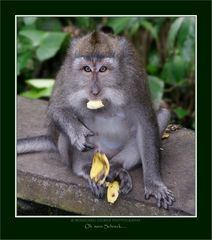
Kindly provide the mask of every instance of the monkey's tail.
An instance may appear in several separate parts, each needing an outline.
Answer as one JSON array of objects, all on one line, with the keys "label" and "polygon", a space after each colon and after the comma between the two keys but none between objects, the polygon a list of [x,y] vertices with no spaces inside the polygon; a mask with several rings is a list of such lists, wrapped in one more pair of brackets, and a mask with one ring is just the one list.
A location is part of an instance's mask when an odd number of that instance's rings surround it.
[{"label": "monkey's tail", "polygon": [[28,138],[20,139],[17,140],[17,154],[29,153],[36,152],[51,152],[49,151],[56,152],[57,150],[57,148],[51,137],[46,135],[41,135],[43,136],[32,137]]}]

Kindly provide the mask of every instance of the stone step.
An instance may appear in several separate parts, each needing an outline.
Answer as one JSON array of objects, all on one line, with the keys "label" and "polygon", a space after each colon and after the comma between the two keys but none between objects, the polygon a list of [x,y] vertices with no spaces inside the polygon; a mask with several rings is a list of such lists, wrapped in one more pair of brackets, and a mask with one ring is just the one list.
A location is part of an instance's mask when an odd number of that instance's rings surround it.
[{"label": "stone step", "polygon": [[[87,216],[188,216],[195,215],[195,135],[193,131],[186,129],[180,129],[170,134],[169,138],[162,141],[163,145],[162,157],[161,161],[162,177],[167,186],[175,193],[176,201],[170,210],[159,209],[156,207],[154,199],[144,200],[144,192],[142,176],[142,169],[138,168],[130,171],[133,181],[133,190],[126,196],[119,196],[117,202],[113,205],[108,204],[106,199],[100,200],[95,198],[84,180],[74,175],[69,168],[65,166],[60,162],[59,157],[56,153],[37,153],[21,155],[17,157],[17,197],[23,199],[32,201]],[[31,100],[21,97],[17,97],[17,137],[20,138],[40,135],[46,133],[47,129],[47,124],[45,120],[48,102],[40,100]]]}]

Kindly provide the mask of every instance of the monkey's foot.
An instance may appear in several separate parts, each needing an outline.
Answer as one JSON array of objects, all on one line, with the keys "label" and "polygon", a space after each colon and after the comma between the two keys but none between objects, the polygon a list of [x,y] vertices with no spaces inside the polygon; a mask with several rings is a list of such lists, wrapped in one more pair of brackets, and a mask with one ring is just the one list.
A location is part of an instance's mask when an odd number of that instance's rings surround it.
[{"label": "monkey's foot", "polygon": [[97,198],[102,199],[104,196],[106,191],[106,187],[103,185],[98,184],[91,180],[89,180],[89,186],[92,192]]},{"label": "monkey's foot", "polygon": [[162,207],[166,209],[168,209],[173,203],[175,201],[174,194],[161,182],[155,181],[157,182],[146,183],[145,190],[145,199],[149,199],[151,195],[152,196],[155,197],[157,201],[157,205],[159,208]]},{"label": "monkey's foot", "polygon": [[82,177],[87,181],[92,192],[96,197],[101,199],[102,198],[104,197],[106,191],[106,187],[103,183],[102,185],[96,183],[95,181],[91,180],[90,175],[91,164],[89,163],[87,164],[83,167],[83,172],[82,170],[83,174]]},{"label": "monkey's foot", "polygon": [[107,182],[108,181],[112,182],[116,180],[120,183],[120,193],[125,194],[129,193],[132,189],[132,181],[131,177],[128,172],[128,171],[124,169],[119,167],[120,168],[114,167],[114,169],[112,164],[111,167],[110,173],[107,178]]},{"label": "monkey's foot", "polygon": [[120,193],[125,194],[129,193],[132,189],[132,181],[131,177],[128,172],[124,169],[122,168],[120,171],[118,176],[120,181]]}]

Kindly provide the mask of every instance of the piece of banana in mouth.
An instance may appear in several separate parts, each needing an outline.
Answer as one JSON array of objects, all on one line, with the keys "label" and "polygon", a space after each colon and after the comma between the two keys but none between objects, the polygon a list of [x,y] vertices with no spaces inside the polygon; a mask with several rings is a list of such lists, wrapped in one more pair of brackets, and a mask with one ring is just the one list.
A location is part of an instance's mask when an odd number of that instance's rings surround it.
[{"label": "piece of banana in mouth", "polygon": [[91,100],[87,102],[87,108],[93,110],[98,109],[104,107],[104,105],[102,101],[103,100]]}]

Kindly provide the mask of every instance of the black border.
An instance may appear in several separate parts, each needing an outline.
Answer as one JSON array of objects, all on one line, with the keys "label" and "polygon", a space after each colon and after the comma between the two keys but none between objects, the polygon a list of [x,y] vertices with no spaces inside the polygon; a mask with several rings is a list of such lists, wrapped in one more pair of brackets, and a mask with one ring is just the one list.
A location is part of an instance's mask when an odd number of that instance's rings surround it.
[{"label": "black border", "polygon": [[[127,239],[131,238],[162,239],[211,239],[211,158],[209,149],[211,149],[211,139],[209,133],[211,133],[211,57],[211,1],[151,1],[147,2],[131,1],[115,1],[111,2],[99,1],[81,1],[77,2],[59,1],[42,1],[37,2],[33,1],[7,1],[1,2],[1,238],[8,239],[18,239],[22,238],[29,239],[57,239],[90,238],[97,239],[104,238]],[[113,14],[142,15],[173,15],[177,14],[182,15],[197,15],[198,23],[198,79],[197,83],[198,91],[198,145],[198,153],[197,157],[198,161],[198,218],[143,218],[138,221],[124,222],[125,228],[119,230],[115,229],[105,230],[84,230],[85,223],[74,221],[64,218],[15,218],[14,199],[14,177],[15,139],[14,141],[15,127],[15,85],[14,62],[15,48],[14,44],[15,34],[15,15],[24,15],[31,14],[40,15],[44,14],[59,15],[91,14],[106,15]]]}]

